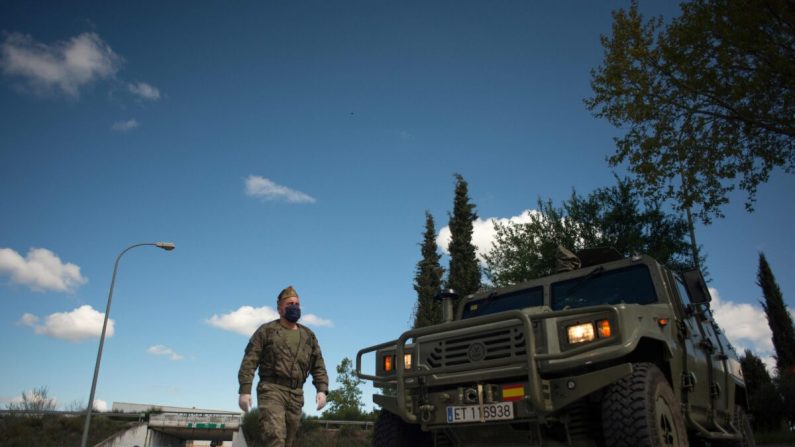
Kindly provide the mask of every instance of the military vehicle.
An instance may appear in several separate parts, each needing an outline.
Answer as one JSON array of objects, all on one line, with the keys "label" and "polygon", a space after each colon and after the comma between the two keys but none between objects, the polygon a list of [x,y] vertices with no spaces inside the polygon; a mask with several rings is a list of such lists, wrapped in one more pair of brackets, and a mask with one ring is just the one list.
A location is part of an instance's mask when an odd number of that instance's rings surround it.
[{"label": "military vehicle", "polygon": [[[748,402],[742,371],[735,352],[711,315],[709,292],[700,271],[674,273],[646,255],[625,258],[611,250],[588,250],[559,258],[570,265],[557,273],[521,284],[458,298],[452,291],[440,294],[444,320],[442,324],[406,331],[395,340],[362,349],[356,359],[357,374],[384,391],[372,399],[383,409],[374,427],[374,447],[446,446],[677,446],[698,445],[754,446],[753,434],[746,414]],[[376,357],[374,371],[362,372],[362,357]]]}]

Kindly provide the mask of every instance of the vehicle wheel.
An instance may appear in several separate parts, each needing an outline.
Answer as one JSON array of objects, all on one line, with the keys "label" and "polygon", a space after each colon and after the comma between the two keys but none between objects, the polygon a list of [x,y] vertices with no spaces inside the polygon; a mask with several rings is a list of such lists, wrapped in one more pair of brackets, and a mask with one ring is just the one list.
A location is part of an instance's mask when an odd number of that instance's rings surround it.
[{"label": "vehicle wheel", "polygon": [[406,423],[398,416],[386,410],[382,410],[374,425],[372,447],[433,447],[433,442],[431,433],[422,431],[418,425]]},{"label": "vehicle wheel", "polygon": [[633,364],[633,373],[610,386],[606,391],[601,405],[602,423],[605,445],[617,447],[637,447],[641,446],[658,447],[688,447],[686,427],[679,402],[663,374],[654,364],[648,363]]},{"label": "vehicle wheel", "polygon": [[755,447],[755,442],[750,422],[744,409],[740,406],[736,406],[733,419],[732,421],[734,426],[739,429],[742,436],[741,440],[737,441],[732,441],[722,444],[728,447]]}]

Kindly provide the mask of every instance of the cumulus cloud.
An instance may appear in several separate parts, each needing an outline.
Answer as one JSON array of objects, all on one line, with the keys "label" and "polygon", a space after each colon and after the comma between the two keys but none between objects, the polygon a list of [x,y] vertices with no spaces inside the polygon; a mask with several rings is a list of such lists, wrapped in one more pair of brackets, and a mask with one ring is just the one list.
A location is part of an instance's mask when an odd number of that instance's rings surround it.
[{"label": "cumulus cloud", "polygon": [[154,101],[159,100],[161,96],[159,89],[149,84],[142,82],[138,82],[134,83],[129,83],[128,86],[129,91],[135,95],[141,98]]},{"label": "cumulus cloud", "polygon": [[[249,336],[262,324],[279,318],[278,312],[272,308],[267,306],[256,308],[249,306],[243,306],[238,309],[229,313],[220,315],[215,314],[205,322],[217,328],[247,336]],[[330,320],[324,319],[312,314],[307,314],[302,316],[300,322],[310,326],[334,327]]]},{"label": "cumulus cloud", "polygon": [[310,326],[327,327],[333,327],[333,322],[330,320],[321,318],[313,314],[308,314],[302,317],[301,322],[305,324]]},{"label": "cumulus cloud", "polygon": [[170,348],[164,345],[155,345],[148,348],[147,351],[149,353],[156,356],[168,356],[170,360],[174,361],[178,361],[184,359],[184,356],[177,353]]},{"label": "cumulus cloud", "polygon": [[762,359],[771,374],[775,371],[775,353],[772,341],[772,333],[767,322],[767,317],[761,306],[735,302],[721,299],[718,289],[710,288],[709,290],[712,297],[711,306],[714,317],[729,340],[737,349],[739,355],[743,355],[744,349],[750,349],[754,354]]},{"label": "cumulus cloud", "polygon": [[101,412],[105,412],[109,411],[109,407],[107,402],[103,400],[97,399],[95,399],[93,405],[93,410],[96,411]]},{"label": "cumulus cloud", "polygon": [[63,263],[58,256],[49,250],[41,248],[31,248],[24,258],[11,248],[0,248],[0,275],[5,274],[10,275],[11,282],[23,285],[37,292],[43,292],[48,290],[61,292],[72,293],[80,286],[86,283],[87,279],[81,275],[79,266],[71,263]]},{"label": "cumulus cloud", "polygon": [[[27,313],[23,314],[18,323],[22,325],[33,327],[36,334],[43,335],[53,338],[75,342],[100,336],[104,317],[104,313],[100,313],[88,305],[83,305],[70,312],[60,312],[51,314],[45,318],[43,324],[39,324],[40,318],[32,314]],[[105,337],[111,337],[114,333],[115,320],[109,319]]]},{"label": "cumulus cloud", "polygon": [[113,131],[122,132],[127,132],[139,127],[139,122],[135,119],[131,119],[124,121],[119,121],[114,123],[111,128]]},{"label": "cumulus cloud", "polygon": [[95,33],[84,33],[65,41],[57,42],[49,45],[35,41],[31,36],[18,33],[12,33],[7,35],[0,49],[0,66],[6,75],[21,79],[29,89],[37,93],[62,93],[72,97],[77,97],[81,88],[96,81],[114,77],[124,60],[119,56]]},{"label": "cumulus cloud", "polygon": [[307,194],[278,184],[266,178],[259,176],[250,175],[245,180],[245,194],[252,197],[260,198],[264,200],[282,200],[291,203],[315,203],[316,199]]},{"label": "cumulus cloud", "polygon": [[[472,242],[476,249],[477,255],[481,262],[484,260],[483,255],[489,252],[492,247],[492,243],[495,239],[496,235],[494,228],[495,221],[503,225],[510,223],[517,224],[527,223],[531,221],[531,216],[539,212],[535,210],[525,210],[517,216],[502,218],[494,217],[485,219],[479,218],[473,222],[473,229]],[[440,230],[436,240],[437,245],[446,253],[449,253],[449,246],[451,239],[451,231],[448,225]]]}]

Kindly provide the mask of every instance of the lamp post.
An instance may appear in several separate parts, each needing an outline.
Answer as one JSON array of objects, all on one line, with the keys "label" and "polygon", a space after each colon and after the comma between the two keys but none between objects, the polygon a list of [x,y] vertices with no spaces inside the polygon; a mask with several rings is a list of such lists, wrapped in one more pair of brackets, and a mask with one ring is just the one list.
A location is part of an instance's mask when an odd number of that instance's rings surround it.
[{"label": "lamp post", "polygon": [[169,251],[175,249],[175,244],[170,242],[156,242],[154,243],[140,243],[132,245],[126,248],[117,256],[114,267],[112,277],[103,323],[96,362],[93,377],[88,405],[87,406],[84,429],[81,443],[81,447],[86,447],[87,443],[94,398],[101,359],[107,325],[111,304],[117,271],[121,257],[128,251],[136,247],[148,245],[153,246]]}]

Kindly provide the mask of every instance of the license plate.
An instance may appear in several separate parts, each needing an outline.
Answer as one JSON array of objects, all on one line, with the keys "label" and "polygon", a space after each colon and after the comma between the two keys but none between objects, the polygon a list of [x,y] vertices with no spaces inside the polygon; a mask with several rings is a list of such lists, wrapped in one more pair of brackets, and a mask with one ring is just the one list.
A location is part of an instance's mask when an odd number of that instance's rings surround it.
[{"label": "license plate", "polygon": [[[464,423],[481,422],[481,409],[480,405],[471,405],[467,406],[447,406],[447,422],[451,424],[456,423]],[[501,402],[503,403],[487,404],[483,404],[484,417],[485,421],[504,420],[510,420],[514,419],[513,402]]]}]

